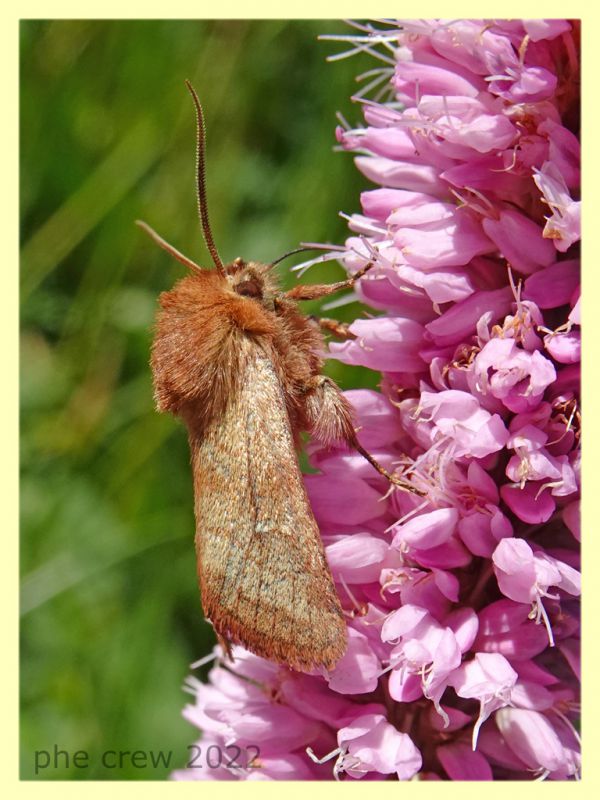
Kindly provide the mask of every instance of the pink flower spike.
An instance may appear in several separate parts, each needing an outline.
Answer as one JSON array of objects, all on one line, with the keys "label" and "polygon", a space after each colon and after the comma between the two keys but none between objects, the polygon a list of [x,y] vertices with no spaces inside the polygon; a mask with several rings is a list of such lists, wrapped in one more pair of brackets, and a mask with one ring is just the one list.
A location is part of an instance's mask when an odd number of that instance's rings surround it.
[{"label": "pink flower spike", "polygon": [[462,664],[450,677],[448,682],[460,697],[477,699],[480,703],[480,713],[473,730],[472,741],[472,750],[476,749],[479,731],[482,725],[492,712],[509,704],[511,700],[511,692],[517,681],[518,675],[504,656],[493,653],[476,653],[473,660]]},{"label": "pink flower spike", "polygon": [[[304,672],[253,655],[234,644],[232,666],[219,645],[206,684],[192,677],[186,687],[195,696],[183,715],[202,731],[201,747],[260,746],[260,769],[179,770],[173,778],[218,780],[517,781],[578,779],[582,771],[578,728],[581,675],[580,566],[581,407],[580,138],[580,19],[430,19],[351,21],[346,34],[329,36],[331,61],[357,54],[374,62],[358,78],[355,98],[362,120],[338,117],[337,150],[353,151],[358,177],[372,188],[341,200],[348,233],[293,270],[300,274],[317,260],[325,272],[337,260],[350,277],[371,262],[371,270],[349,290],[321,302],[319,315],[344,306],[345,328],[324,324],[325,339],[296,336],[300,350],[314,344],[314,358],[303,372],[304,355],[293,348],[286,368],[299,370],[286,402],[294,432],[299,428],[312,473],[303,477],[348,630],[347,650],[328,671],[323,665]],[[341,363],[367,368],[370,388],[344,391],[359,444],[385,469],[411,481],[423,496],[392,486],[358,450],[328,436],[304,409],[309,376],[326,356],[336,377]],[[292,635],[302,644],[314,626],[300,624]],[[285,616],[275,607],[272,623],[280,629]],[[310,566],[299,564],[298,581]]]}]

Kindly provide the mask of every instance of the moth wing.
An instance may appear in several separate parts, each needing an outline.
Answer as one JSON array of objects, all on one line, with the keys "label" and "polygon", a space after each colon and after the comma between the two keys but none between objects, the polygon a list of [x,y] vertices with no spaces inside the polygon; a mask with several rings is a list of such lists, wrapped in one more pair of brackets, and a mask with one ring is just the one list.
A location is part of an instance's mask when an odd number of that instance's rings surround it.
[{"label": "moth wing", "polygon": [[244,337],[246,351],[242,363],[243,377],[223,414],[195,441],[191,434],[192,458],[195,484],[196,544],[203,610],[220,636],[241,643],[258,655],[304,670],[321,665],[331,668],[345,651],[347,638],[345,622],[324,553],[319,531],[308,501],[291,432],[283,392],[271,360],[254,344]]}]

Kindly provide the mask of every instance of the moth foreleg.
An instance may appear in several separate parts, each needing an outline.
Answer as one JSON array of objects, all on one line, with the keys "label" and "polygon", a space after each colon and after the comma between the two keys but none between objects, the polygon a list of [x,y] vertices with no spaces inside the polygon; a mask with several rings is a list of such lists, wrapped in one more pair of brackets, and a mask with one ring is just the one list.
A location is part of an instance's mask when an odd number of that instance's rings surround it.
[{"label": "moth foreleg", "polygon": [[323,284],[325,285],[314,284],[298,285],[284,294],[284,297],[295,300],[311,300],[320,298],[337,292],[346,288],[350,288],[374,266],[374,262],[370,262],[355,273],[348,279],[331,284]]},{"label": "moth foreleg", "polygon": [[331,334],[340,339],[355,339],[357,336],[350,331],[350,324],[338,320],[311,315],[309,319],[319,326],[322,330]]}]

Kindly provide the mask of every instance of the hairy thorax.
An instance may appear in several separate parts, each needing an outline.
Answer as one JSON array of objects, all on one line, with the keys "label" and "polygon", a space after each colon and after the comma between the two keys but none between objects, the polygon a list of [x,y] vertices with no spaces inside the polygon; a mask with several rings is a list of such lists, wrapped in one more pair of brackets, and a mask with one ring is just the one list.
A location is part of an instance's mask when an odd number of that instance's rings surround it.
[{"label": "hairy thorax", "polygon": [[227,266],[225,277],[213,270],[194,274],[179,281],[172,290],[161,294],[152,358],[156,402],[159,410],[173,412],[201,427],[208,425],[226,406],[239,387],[248,350],[241,345],[244,340],[251,340],[271,362],[282,388],[291,426],[295,436],[307,426],[305,410],[308,391],[321,370],[323,341],[320,331],[300,311],[296,302],[281,293],[269,265],[237,259]]}]

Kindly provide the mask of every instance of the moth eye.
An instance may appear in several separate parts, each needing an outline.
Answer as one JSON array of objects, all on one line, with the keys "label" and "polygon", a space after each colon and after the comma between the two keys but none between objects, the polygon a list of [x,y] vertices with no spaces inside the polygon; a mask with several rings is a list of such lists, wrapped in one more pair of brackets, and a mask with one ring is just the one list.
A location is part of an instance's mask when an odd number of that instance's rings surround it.
[{"label": "moth eye", "polygon": [[256,298],[262,298],[262,288],[259,283],[253,280],[247,280],[239,282],[235,287],[235,290],[238,294],[249,297]]}]

